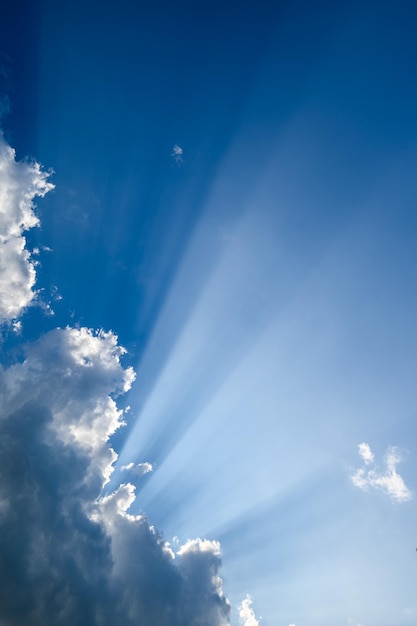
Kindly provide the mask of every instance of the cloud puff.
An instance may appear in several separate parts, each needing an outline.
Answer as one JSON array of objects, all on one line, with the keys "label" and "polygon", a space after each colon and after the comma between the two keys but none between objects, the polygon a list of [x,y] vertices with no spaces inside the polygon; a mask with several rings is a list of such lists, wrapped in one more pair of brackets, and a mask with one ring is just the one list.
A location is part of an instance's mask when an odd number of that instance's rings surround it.
[{"label": "cloud puff", "polygon": [[366,443],[360,443],[358,446],[359,454],[363,460],[366,465],[370,464],[374,462],[374,456],[371,450],[369,445]]},{"label": "cloud puff", "polygon": [[172,151],[171,155],[175,161],[179,164],[183,162],[182,156],[183,154],[183,150],[179,145],[175,144]]},{"label": "cloud puff", "polygon": [[148,473],[153,472],[153,467],[151,463],[147,462],[136,464],[132,462],[128,464],[121,467],[121,470],[129,472],[130,475],[136,477],[141,477]]},{"label": "cloud puff", "polygon": [[[359,468],[351,477],[353,484],[357,487],[366,491],[370,488],[374,488],[382,491],[394,501],[403,502],[410,500],[412,496],[411,492],[405,484],[403,479],[396,470],[396,467],[402,460],[401,454],[398,448],[390,446],[387,450],[384,460],[385,469],[381,470],[377,467],[371,469],[363,468]],[[358,445],[360,455],[366,466],[374,464],[374,456],[369,445],[364,442]]]},{"label": "cloud puff", "polygon": [[254,611],[252,607],[252,599],[248,594],[246,597],[238,607],[239,619],[241,626],[259,626],[259,622],[255,615]]},{"label": "cloud puff", "polygon": [[0,323],[11,320],[19,316],[24,308],[28,306],[34,296],[33,288],[35,283],[36,275],[34,264],[31,260],[29,252],[26,248],[26,240],[23,233],[39,224],[38,219],[35,214],[33,201],[36,196],[43,196],[54,187],[47,180],[49,175],[42,170],[38,163],[26,161],[16,162],[15,152],[5,141],[0,130]]},{"label": "cloud puff", "polygon": [[[221,557],[219,542],[197,539],[188,541],[175,552],[143,515],[133,515],[128,511],[135,500],[135,486],[127,482],[119,486],[112,494],[103,497],[103,487],[109,480],[117,456],[108,440],[123,423],[123,411],[117,407],[118,396],[128,391],[135,378],[134,370],[122,366],[123,352],[114,333],[67,327],[54,329],[24,347],[24,359],[0,369],[0,624],[42,626],[132,626],[154,624],[161,626],[226,626],[230,621],[230,605],[224,593],[220,576]],[[51,187],[37,164],[16,163],[14,152],[2,140],[0,146],[0,235],[2,247],[0,254],[0,313],[2,321],[12,321],[33,298],[34,269],[25,246],[23,231],[37,224],[32,202],[36,195],[44,195]],[[148,462],[127,468],[143,475],[152,469]],[[17,333],[19,322],[14,320]]]}]

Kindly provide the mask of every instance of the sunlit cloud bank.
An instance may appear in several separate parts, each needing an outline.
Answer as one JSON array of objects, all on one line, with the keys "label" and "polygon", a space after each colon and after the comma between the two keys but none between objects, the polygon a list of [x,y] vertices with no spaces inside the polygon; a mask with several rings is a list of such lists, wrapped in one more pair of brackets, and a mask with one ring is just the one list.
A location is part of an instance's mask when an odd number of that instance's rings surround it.
[{"label": "sunlit cloud bank", "polygon": [[[231,608],[222,586],[220,544],[206,539],[190,539],[174,550],[143,515],[134,515],[129,512],[135,498],[135,486],[128,482],[121,484],[111,494],[103,495],[103,488],[110,478],[117,457],[108,439],[123,423],[123,411],[117,407],[117,398],[129,390],[135,378],[134,371],[122,365],[123,352],[114,333],[67,327],[54,329],[24,347],[24,359],[0,370],[1,419],[0,424],[0,622],[9,625],[71,625],[157,624],[161,626],[224,626],[230,623]],[[37,224],[32,205],[34,196],[43,195],[52,187],[38,164],[15,163],[13,150],[1,141],[1,233],[0,280],[1,316],[3,323],[15,319],[34,297],[35,273],[21,232]],[[123,469],[138,478],[153,470],[151,463],[128,464]]]},{"label": "sunlit cloud bank", "polygon": [[365,443],[358,444],[358,452],[365,464],[366,468],[359,468],[351,477],[353,484],[357,487],[365,491],[372,489],[376,489],[381,491],[394,501],[401,502],[409,501],[412,497],[412,493],[406,485],[401,475],[397,472],[396,467],[402,460],[402,456],[400,451],[397,447],[390,446],[387,451],[384,460],[385,467],[381,470],[378,466],[367,470],[367,466],[374,464],[374,456],[369,445]]},{"label": "sunlit cloud bank", "polygon": [[34,199],[37,195],[42,197],[54,187],[48,180],[48,173],[42,170],[38,163],[27,161],[20,162],[16,161],[15,151],[6,143],[0,130],[0,322],[11,320],[19,316],[24,308],[28,306],[35,296],[33,289],[36,278],[35,266],[26,247],[26,240],[23,233],[38,225],[39,221],[34,211]]}]

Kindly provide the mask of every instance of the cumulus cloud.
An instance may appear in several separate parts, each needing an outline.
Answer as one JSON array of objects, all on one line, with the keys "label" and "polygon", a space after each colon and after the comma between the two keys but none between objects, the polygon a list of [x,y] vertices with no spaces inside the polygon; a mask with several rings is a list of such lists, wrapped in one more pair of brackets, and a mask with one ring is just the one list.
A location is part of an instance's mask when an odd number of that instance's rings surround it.
[{"label": "cumulus cloud", "polygon": [[239,619],[241,626],[259,626],[259,622],[255,615],[255,613],[252,607],[252,599],[248,594],[246,597],[238,607]]},{"label": "cumulus cloud", "polygon": [[33,289],[36,278],[35,266],[30,254],[26,247],[26,240],[23,233],[38,225],[39,221],[34,212],[34,197],[43,196],[54,187],[48,180],[48,173],[42,170],[38,163],[26,161],[18,162],[14,151],[5,141],[0,131],[0,324],[18,317],[24,308],[28,306],[34,297]]},{"label": "cumulus cloud", "polygon": [[[134,370],[123,366],[123,351],[114,332],[69,327],[54,329],[24,347],[24,357],[7,367],[0,366],[0,624],[43,626],[131,626],[156,624],[163,626],[225,626],[230,623],[230,604],[224,593],[220,576],[221,558],[219,542],[199,539],[191,540],[173,550],[144,515],[134,515],[129,511],[135,500],[135,487],[127,481],[110,494],[103,497],[103,487],[109,481],[117,456],[110,444],[110,437],[123,423],[123,411],[117,407],[118,397],[128,391],[135,378]],[[22,232],[38,223],[33,211],[33,197],[47,193],[51,186],[37,164],[16,163],[14,152],[2,141],[0,148],[0,185],[1,192],[0,235],[3,247],[0,253],[0,319],[12,321],[17,333],[21,324],[15,318],[33,298],[34,273]],[[127,465],[136,476],[151,471],[151,464]]]},{"label": "cumulus cloud", "polygon": [[355,486],[365,491],[371,488],[377,489],[383,492],[390,497],[393,501],[402,502],[409,501],[412,497],[412,493],[405,484],[403,479],[396,469],[397,465],[402,461],[402,456],[399,449],[392,446],[388,448],[384,458],[384,466],[381,470],[377,465],[368,470],[369,465],[375,465],[374,456],[369,445],[364,443],[358,445],[360,455],[364,462],[366,467],[360,468],[350,477]]},{"label": "cumulus cloud", "polygon": [[0,393],[2,410],[0,424],[0,549],[3,558],[0,565],[0,622],[10,624],[85,624],[92,625],[154,623],[163,626],[195,625],[223,626],[229,623],[230,605],[223,591],[219,570],[221,563],[219,543],[206,540],[191,540],[174,552],[144,516],[130,514],[129,510],[135,499],[135,487],[129,483],[123,484],[112,494],[102,497],[101,492],[112,471],[116,455],[109,445],[109,437],[122,423],[122,412],[116,406],[115,398],[128,389],[134,378],[132,370],[123,368],[120,361],[123,352],[113,333],[95,332],[85,328],[54,329],[27,348],[25,360],[0,371]]}]

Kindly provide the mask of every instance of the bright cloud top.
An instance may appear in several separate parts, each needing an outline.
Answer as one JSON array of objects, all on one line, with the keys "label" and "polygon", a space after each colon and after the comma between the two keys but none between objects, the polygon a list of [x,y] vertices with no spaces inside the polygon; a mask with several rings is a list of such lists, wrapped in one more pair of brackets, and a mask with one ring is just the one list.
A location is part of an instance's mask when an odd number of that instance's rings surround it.
[{"label": "bright cloud top", "polygon": [[34,199],[37,195],[42,197],[54,187],[47,180],[49,174],[42,170],[39,164],[27,161],[17,162],[15,152],[5,141],[0,131],[0,323],[11,320],[19,316],[24,308],[28,306],[34,297],[33,289],[36,278],[35,266],[26,247],[26,240],[23,233],[38,225],[39,221],[34,212]]},{"label": "bright cloud top", "polygon": [[[380,470],[378,466],[372,469],[360,468],[350,477],[355,486],[365,491],[371,488],[380,490],[390,497],[391,501],[404,502],[409,501],[412,497],[411,491],[409,490],[400,474],[396,471],[396,467],[402,460],[401,454],[398,448],[390,446],[387,450],[384,460],[384,469]],[[374,463],[374,456],[369,445],[365,443],[358,444],[359,454],[367,467]]]},{"label": "bright cloud top", "polygon": [[252,599],[248,594],[238,607],[239,615],[239,619],[241,626],[259,626],[259,622],[255,615],[255,613],[252,607]]},{"label": "bright cloud top", "polygon": [[[219,542],[197,539],[188,541],[175,552],[143,515],[133,515],[128,512],[135,499],[135,486],[129,482],[122,484],[111,494],[103,497],[103,487],[108,481],[117,457],[108,440],[123,423],[123,411],[117,407],[117,397],[128,391],[135,377],[133,370],[122,366],[123,352],[114,333],[67,327],[54,329],[25,347],[25,358],[7,367],[0,368],[0,623],[9,625],[68,626],[75,624],[94,626],[157,624],[161,626],[227,626],[230,622],[230,604],[224,593],[220,576],[221,557]],[[0,149],[1,203],[0,224],[0,311],[2,320],[13,320],[33,298],[34,272],[22,233],[39,222],[33,212],[33,197],[44,195],[51,187],[37,164],[16,163],[14,151],[1,140]],[[137,477],[152,471],[150,462],[125,467]]]}]

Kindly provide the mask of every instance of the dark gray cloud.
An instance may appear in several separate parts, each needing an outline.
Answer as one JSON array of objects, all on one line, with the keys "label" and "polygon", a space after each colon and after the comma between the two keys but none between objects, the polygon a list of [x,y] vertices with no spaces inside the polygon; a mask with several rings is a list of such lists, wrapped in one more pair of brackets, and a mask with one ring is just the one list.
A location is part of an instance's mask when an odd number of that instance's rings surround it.
[{"label": "dark gray cloud", "polygon": [[0,372],[2,408],[0,430],[0,623],[13,624],[139,624],[220,626],[229,622],[230,605],[224,595],[218,573],[221,562],[218,542],[195,540],[183,545],[176,554],[144,517],[129,515],[129,508],[135,497],[133,484],[122,484],[114,494],[101,498],[101,490],[110,474],[115,455],[108,443],[109,436],[121,423],[122,416],[112,396],[126,390],[133,379],[132,370],[124,370],[120,362],[121,351],[114,335],[81,329],[55,329],[27,348],[25,360]]}]

